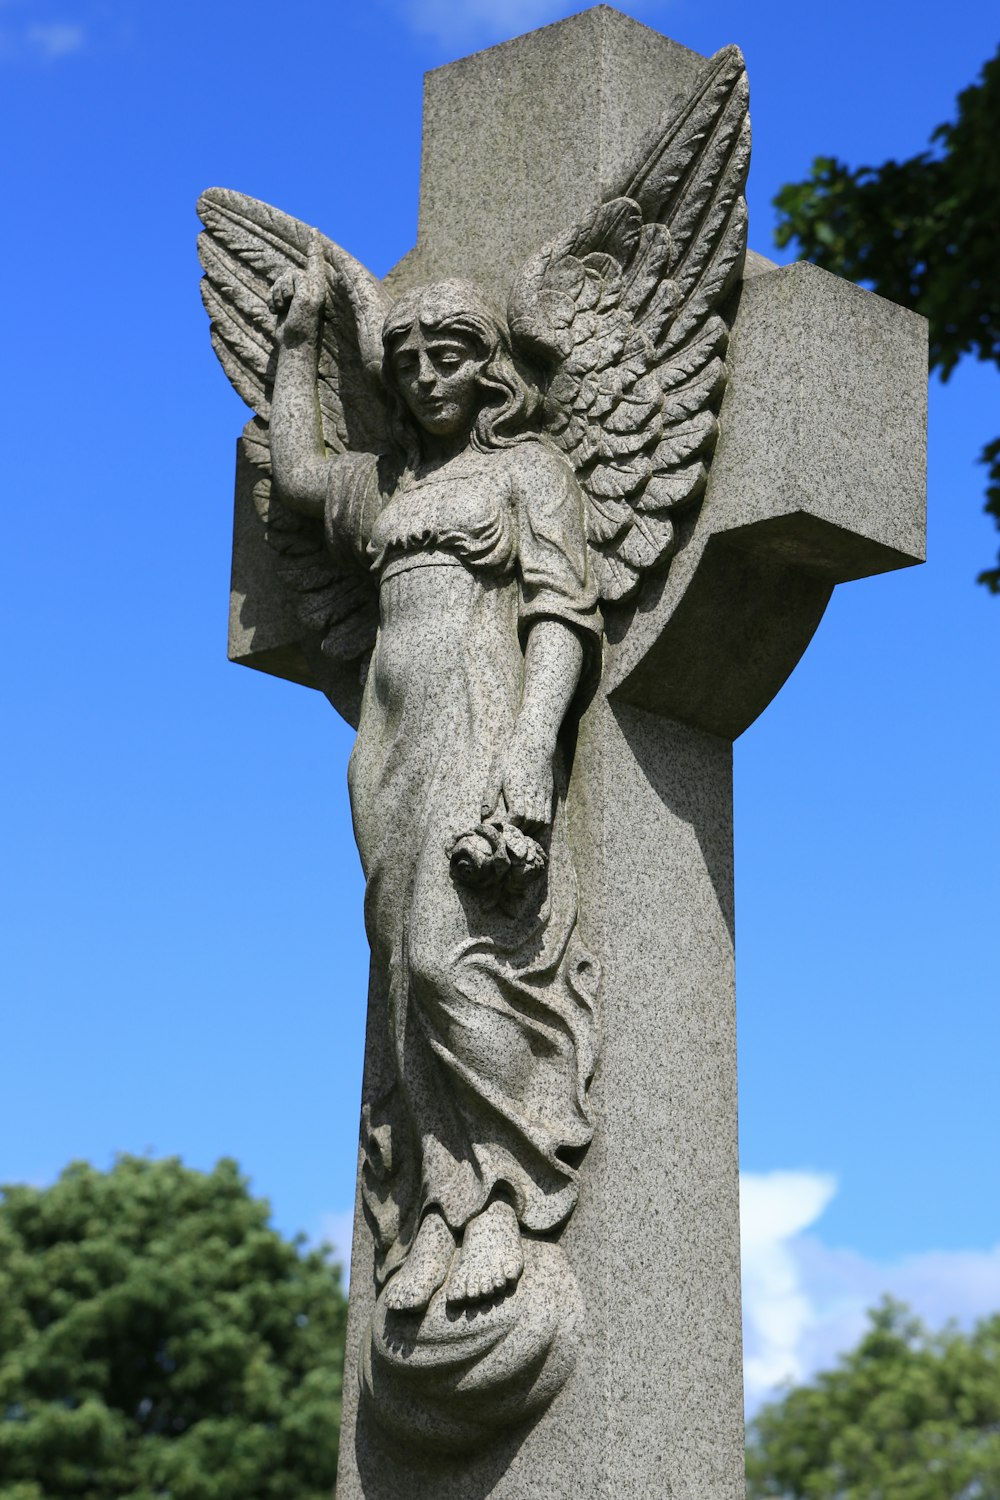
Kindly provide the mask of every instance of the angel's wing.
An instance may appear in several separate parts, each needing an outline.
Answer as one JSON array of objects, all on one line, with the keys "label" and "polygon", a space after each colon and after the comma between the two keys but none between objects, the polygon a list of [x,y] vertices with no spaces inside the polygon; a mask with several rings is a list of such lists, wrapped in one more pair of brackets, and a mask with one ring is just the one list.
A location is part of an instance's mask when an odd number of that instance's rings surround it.
[{"label": "angel's wing", "polygon": [[[202,194],[197,208],[205,229],[199,237],[199,256],[203,268],[202,297],[211,321],[211,339],[222,366],[237,392],[257,414],[244,429],[244,451],[259,475],[253,496],[268,542],[283,556],[278,574],[295,593],[299,618],[306,629],[323,633],[323,651],[349,661],[370,651],[377,617],[372,581],[332,559],[324,546],[322,526],[283,507],[271,492],[267,422],[276,356],[276,318],[269,299],[273,284],[284,272],[305,266],[311,231],[309,226],[257,200],[229,190],[213,188]],[[382,325],[392,301],[378,280],[339,246],[322,239],[327,271],[327,297],[318,367],[320,408],[325,442],[331,453],[384,451],[388,445],[385,397],[381,383]]]},{"label": "angel's wing", "polygon": [[749,159],[748,88],[742,54],[733,46],[716,54],[683,107],[644,145],[620,192],[522,267],[510,292],[509,317],[513,339],[550,370],[545,409],[547,430],[573,463],[587,502],[588,534],[602,598],[613,603],[633,593],[646,570],[669,558],[675,545],[674,514],[702,496],[718,430],[716,415],[727,376],[724,359],[729,333],[724,307],[741,273],[746,244],[746,208],[743,191]]}]

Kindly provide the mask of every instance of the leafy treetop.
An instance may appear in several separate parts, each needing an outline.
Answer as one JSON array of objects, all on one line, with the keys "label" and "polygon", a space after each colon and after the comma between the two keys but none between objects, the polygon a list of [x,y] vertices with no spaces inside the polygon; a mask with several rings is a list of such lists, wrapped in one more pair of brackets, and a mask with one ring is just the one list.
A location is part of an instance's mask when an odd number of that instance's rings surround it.
[{"label": "leafy treetop", "polygon": [[831,1370],[762,1410],[748,1429],[747,1500],[948,1500],[1000,1500],[1000,1314],[982,1321],[969,1335],[952,1328],[933,1336],[901,1305],[888,1299],[870,1315],[870,1326],[857,1348]]},{"label": "leafy treetop", "polygon": [[208,1175],[185,1168],[176,1158],[160,1161],[124,1156],[109,1173],[74,1163],[46,1190],[17,1185],[0,1190],[0,1500],[234,1500],[327,1500],[335,1481],[346,1304],[326,1253],[286,1241],[269,1225],[268,1203],[253,1199],[235,1163],[223,1160]]},{"label": "leafy treetop", "polygon": [[[930,365],[946,379],[965,354],[1000,365],[1000,50],[982,69],[979,79],[958,96],[956,120],[939,125],[930,136],[930,148],[908,159],[852,169],[833,157],[817,157],[808,180],[785,185],[774,200],[780,216],[775,238],[780,247],[797,240],[805,257],[836,273],[866,284],[883,296],[913,308],[930,320]],[[987,510],[1000,525],[1000,442],[1000,438],[985,446],[980,459],[988,466]],[[999,567],[984,571],[978,580],[1000,594]]]}]

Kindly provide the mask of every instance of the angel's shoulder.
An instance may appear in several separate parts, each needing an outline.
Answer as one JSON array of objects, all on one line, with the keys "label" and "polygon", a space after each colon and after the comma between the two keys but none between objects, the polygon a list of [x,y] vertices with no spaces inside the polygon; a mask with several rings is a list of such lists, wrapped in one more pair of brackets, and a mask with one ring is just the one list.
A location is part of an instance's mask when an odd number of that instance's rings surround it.
[{"label": "angel's shoulder", "polygon": [[350,493],[373,489],[382,489],[388,478],[380,456],[367,452],[349,451],[331,456],[328,461],[327,469],[328,496],[333,498]]},{"label": "angel's shoulder", "polygon": [[569,489],[574,493],[577,487],[575,473],[567,457],[555,447],[551,441],[542,435],[533,435],[503,451],[507,457],[511,479],[520,493],[531,490],[550,493]]}]

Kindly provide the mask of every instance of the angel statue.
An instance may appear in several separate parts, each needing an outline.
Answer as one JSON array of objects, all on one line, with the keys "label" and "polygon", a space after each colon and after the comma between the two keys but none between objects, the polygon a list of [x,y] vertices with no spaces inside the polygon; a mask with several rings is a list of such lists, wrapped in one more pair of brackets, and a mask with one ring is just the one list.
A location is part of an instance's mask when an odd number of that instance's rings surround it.
[{"label": "angel statue", "polygon": [[747,226],[743,190],[749,150],[746,77],[738,49],[725,48],[705,70],[694,93],[639,154],[620,191],[528,261],[514,277],[505,309],[469,281],[449,280],[392,296],[357,262],[310,227],[243,195],[213,188],[201,198],[203,291],[216,350],[230,380],[257,413],[245,432],[245,451],[258,470],[257,506],[307,630],[329,655],[356,662],[365,686],[348,779],[354,827],[366,880],[365,916],[388,1067],[364,1108],[361,1194],[374,1241],[380,1327],[418,1328],[424,1315],[470,1320],[517,1300],[529,1260],[551,1258],[580,1191],[580,1170],[594,1127],[587,1095],[597,1056],[598,961],[582,935],[565,807],[574,725],[600,670],[604,621],[669,561],[704,490],[726,375],[727,309],[741,272]]}]

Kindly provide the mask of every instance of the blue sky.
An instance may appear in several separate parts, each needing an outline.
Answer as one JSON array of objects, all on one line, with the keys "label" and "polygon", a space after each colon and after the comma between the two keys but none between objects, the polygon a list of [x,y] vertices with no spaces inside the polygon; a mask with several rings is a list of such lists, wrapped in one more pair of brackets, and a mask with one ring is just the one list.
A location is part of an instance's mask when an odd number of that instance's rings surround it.
[{"label": "blue sky", "polygon": [[[117,1150],[178,1153],[195,1166],[236,1155],[286,1231],[340,1234],[352,1200],[367,962],[345,784],[351,733],[318,695],[225,662],[233,448],[245,414],[213,358],[197,290],[195,197],[210,183],[240,188],[314,223],[381,274],[414,242],[423,70],[578,8],[527,0],[375,0],[367,9],[297,0],[144,7],[129,0],[0,0],[0,120],[5,147],[5,546],[2,551],[5,670],[1,1179],[47,1182],[75,1156],[108,1165]],[[1000,1046],[996,960],[1000,604],[973,583],[999,540],[982,512],[978,448],[999,430],[996,373],[971,366],[931,392],[929,564],[840,589],[797,673],[737,748],[737,892],[749,1391],[754,1401],[782,1376],[800,1377],[856,1335],[863,1308],[887,1288],[907,1296],[933,1321],[1000,1308],[996,1061]],[[836,7],[642,0],[630,13],[702,53],[737,40],[747,55],[753,94],[752,245],[773,254],[771,196],[823,151],[860,163],[918,151],[998,41],[994,6],[957,0],[949,8],[844,0]]]}]

